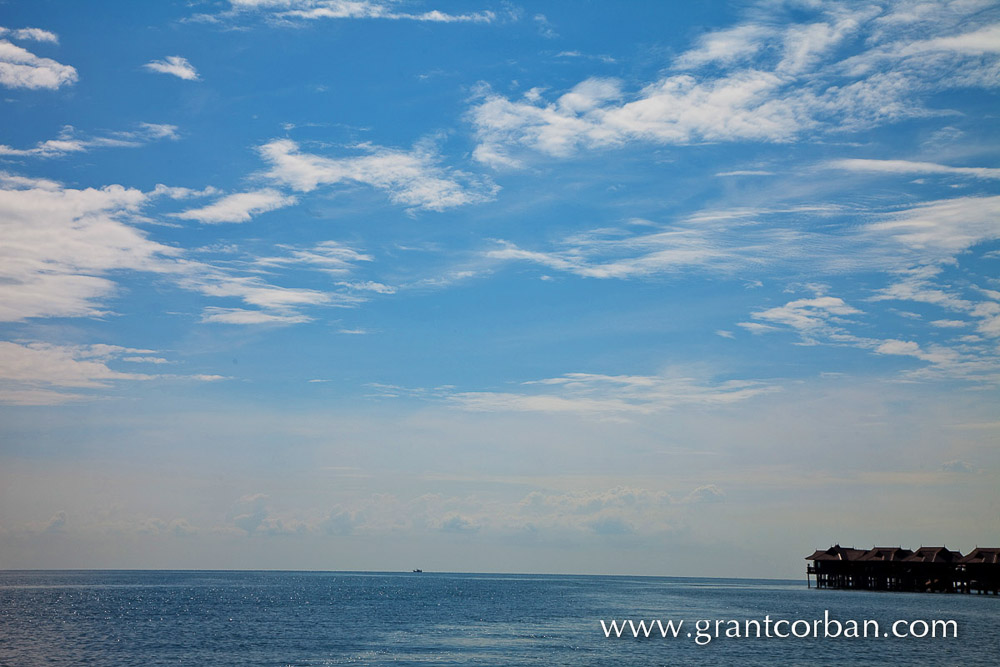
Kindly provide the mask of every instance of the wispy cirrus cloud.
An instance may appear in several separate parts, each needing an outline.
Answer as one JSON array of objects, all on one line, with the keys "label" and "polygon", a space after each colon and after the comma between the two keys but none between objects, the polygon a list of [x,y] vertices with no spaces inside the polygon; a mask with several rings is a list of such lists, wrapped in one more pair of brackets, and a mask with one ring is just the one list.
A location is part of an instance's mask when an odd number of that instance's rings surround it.
[{"label": "wispy cirrus cloud", "polygon": [[20,405],[51,405],[95,398],[94,393],[80,393],[86,389],[103,389],[124,381],[144,381],[167,378],[200,381],[211,381],[224,379],[216,375],[170,375],[141,373],[115,370],[109,364],[117,362],[132,363],[148,363],[145,357],[127,356],[154,353],[154,350],[135,349],[112,345],[60,345],[33,342],[23,343],[0,341],[0,403]]},{"label": "wispy cirrus cloud", "polygon": [[880,219],[864,227],[859,236],[859,240],[868,243],[892,242],[907,253],[904,257],[907,264],[897,268],[906,268],[949,261],[963,251],[985,242],[1000,239],[1000,227],[995,223],[1000,212],[1000,196],[970,196],[925,202],[880,215]]},{"label": "wispy cirrus cloud", "polygon": [[953,52],[977,56],[1000,53],[1000,23],[980,27],[979,29],[948,36],[943,36],[920,40],[900,45],[899,52],[905,55],[924,54],[934,52]]},{"label": "wispy cirrus cloud", "polygon": [[400,3],[392,0],[230,0],[231,8],[237,12],[255,12],[264,13],[283,20],[354,19],[410,20],[424,22],[447,23],[488,23],[496,20],[496,14],[491,11],[455,14],[434,10],[411,12],[396,9]]},{"label": "wispy cirrus cloud", "polygon": [[140,123],[137,129],[92,136],[79,135],[73,126],[64,126],[56,138],[43,141],[30,148],[17,148],[0,144],[0,157],[26,157],[55,158],[88,151],[94,148],[115,147],[139,147],[154,141],[164,139],[174,140],[178,138],[177,126],[168,124]]},{"label": "wispy cirrus cloud", "polygon": [[[547,270],[600,280],[644,280],[666,275],[689,275],[694,271],[713,275],[776,277],[792,274],[834,278],[859,271],[882,274],[884,279],[863,291],[850,290],[850,295],[830,295],[821,285],[811,297],[792,299],[783,304],[755,310],[738,326],[751,333],[793,332],[802,344],[856,347],[881,356],[908,356],[927,365],[904,373],[910,379],[943,377],[990,383],[999,377],[1000,360],[991,341],[1000,335],[1000,292],[967,284],[961,289],[938,278],[944,268],[955,264],[970,250],[1000,239],[1000,229],[994,224],[1000,214],[1000,197],[968,196],[873,210],[866,208],[813,206],[702,211],[673,224],[649,223],[625,225],[569,235],[537,249],[527,249],[506,241],[482,254],[489,261],[533,263]],[[872,323],[885,315],[869,305],[888,301],[903,301],[933,305],[951,314],[922,325],[930,341],[907,340],[897,336],[873,335]],[[547,402],[555,410],[564,398],[548,396],[526,402],[524,396],[499,394],[493,400],[507,400],[513,405]],[[963,329],[976,330],[975,340]]]},{"label": "wispy cirrus cloud", "polygon": [[475,177],[439,164],[440,158],[429,145],[419,144],[409,151],[363,144],[355,147],[362,155],[338,158],[327,157],[301,151],[298,143],[287,139],[278,139],[261,146],[258,151],[271,168],[265,174],[269,179],[300,192],[310,192],[321,186],[362,184],[385,192],[392,202],[416,210],[442,211],[450,208],[492,200],[499,188],[488,179]]},{"label": "wispy cirrus cloud", "polygon": [[769,334],[781,331],[792,331],[798,335],[802,343],[810,345],[829,345],[858,348],[880,356],[910,357],[925,363],[921,367],[904,370],[900,376],[908,380],[960,380],[987,386],[1000,384],[1000,354],[993,339],[1000,338],[1000,292],[976,302],[966,301],[931,286],[928,279],[933,272],[924,270],[922,276],[898,283],[867,300],[872,303],[889,300],[902,300],[928,303],[965,314],[970,320],[948,320],[932,322],[931,326],[940,329],[964,329],[978,322],[979,338],[961,334],[929,342],[898,338],[883,338],[872,335],[867,325],[876,315],[851,306],[841,298],[818,294],[814,297],[793,300],[783,305],[752,313],[753,322],[740,322],[739,326],[755,334]]},{"label": "wispy cirrus cloud", "polygon": [[273,189],[266,188],[259,190],[233,194],[225,196],[213,203],[199,208],[191,209],[170,215],[177,218],[197,221],[208,224],[247,222],[258,214],[297,204],[297,199],[293,196],[286,195]]},{"label": "wispy cirrus cloud", "polygon": [[[350,275],[357,267],[359,262],[371,262],[372,257],[335,241],[324,241],[309,247],[299,247],[282,244],[272,248],[279,253],[262,256],[252,256],[225,269],[214,267],[202,267],[179,277],[178,285],[213,297],[238,299],[255,309],[212,306],[203,309],[201,321],[237,325],[285,325],[309,322],[315,318],[304,313],[302,309],[320,307],[355,307],[369,300],[338,283],[338,290],[280,287],[267,282],[257,274],[280,269],[308,269],[342,277]],[[242,266],[243,273],[236,273],[233,266]]]},{"label": "wispy cirrus cloud", "polygon": [[920,344],[914,341],[907,341],[895,339],[889,339],[880,343],[874,350],[877,354],[889,355],[910,356],[938,365],[948,364],[958,360],[959,355],[956,351],[943,346],[937,345],[932,346],[928,349],[923,348]]},{"label": "wispy cirrus cloud", "polygon": [[[902,207],[877,210],[818,204],[702,211],[670,224],[633,220],[633,224],[597,229],[566,236],[540,249],[527,249],[506,241],[497,241],[499,247],[482,252],[490,260],[528,262],[584,277],[607,279],[640,279],[674,272],[694,270],[728,274],[739,268],[765,272],[779,268],[800,267],[815,273],[839,274],[846,271],[867,270],[895,273],[951,261],[963,252],[978,245],[1000,239],[1000,229],[994,223],[1000,213],[1000,196],[969,196],[923,202]],[[852,224],[807,225],[806,222],[846,220]],[[859,217],[864,219],[864,224],[853,224]]]},{"label": "wispy cirrus cloud", "polygon": [[815,298],[794,300],[780,306],[752,313],[751,317],[758,322],[742,322],[738,325],[755,333],[773,330],[778,325],[789,327],[799,332],[810,339],[818,334],[829,335],[839,329],[839,324],[843,322],[846,316],[860,314],[861,311],[847,304],[842,298],[818,294]]},{"label": "wispy cirrus cloud", "polygon": [[350,289],[365,292],[372,292],[380,294],[393,294],[397,292],[397,287],[374,281],[353,281],[349,282],[341,282],[337,284],[346,287]]},{"label": "wispy cirrus cloud", "polygon": [[730,171],[715,172],[715,176],[720,177],[745,176],[770,176],[775,175],[775,172],[766,170],[732,170]]},{"label": "wispy cirrus cloud", "polygon": [[234,299],[254,308],[236,307],[208,306],[203,309],[201,321],[241,325],[264,324],[294,324],[312,321],[313,317],[306,314],[303,309],[329,306],[350,307],[363,303],[365,299],[347,293],[305,288],[293,288],[274,285],[257,276],[240,274],[231,269],[221,269],[217,267],[200,266],[193,270],[186,271],[174,278],[179,286],[214,298]]},{"label": "wispy cirrus cloud", "polygon": [[198,80],[199,76],[196,70],[185,57],[178,56],[169,56],[161,60],[154,60],[142,66],[150,71],[159,73],[168,74],[184,80],[193,81]]},{"label": "wispy cirrus cloud", "polygon": [[276,246],[276,249],[287,251],[285,255],[272,256],[256,258],[255,265],[263,267],[283,267],[296,265],[305,266],[337,276],[343,276],[353,272],[356,268],[358,262],[373,262],[373,257],[346,245],[335,241],[323,241],[310,248],[303,248],[285,245]]},{"label": "wispy cirrus cloud", "polygon": [[[986,289],[974,289],[971,294],[966,291],[961,293],[952,285],[938,279],[943,269],[939,266],[929,266],[901,273],[887,286],[878,290],[869,299],[874,302],[900,301],[932,305],[952,314],[964,316],[965,320],[948,319],[932,321],[930,325],[940,329],[956,329],[974,326],[978,333],[987,339],[1000,338],[1000,293]],[[985,344],[981,351],[984,355],[993,353]]]},{"label": "wispy cirrus cloud", "polygon": [[592,235],[588,238],[578,236],[565,240],[563,248],[552,251],[538,251],[523,249],[510,242],[500,241],[500,247],[485,252],[486,257],[493,260],[529,262],[551,269],[590,278],[633,278],[706,267],[721,269],[739,263],[738,252],[735,248],[727,249],[713,245],[704,233],[688,229],[673,229],[650,234],[620,237]]},{"label": "wispy cirrus cloud", "polygon": [[38,56],[24,48],[14,44],[3,37],[40,42],[57,43],[59,38],[53,33],[35,28],[28,28],[12,30],[0,26],[0,84],[9,88],[45,89],[55,90],[65,85],[71,85],[77,81],[78,75],[74,67],[62,64],[52,59]]},{"label": "wispy cirrus cloud", "polygon": [[[783,329],[795,331],[805,343],[857,347],[882,356],[912,357],[926,365],[904,372],[905,377],[916,380],[949,378],[994,385],[1000,383],[1000,358],[994,340],[1000,336],[1000,292],[975,285],[969,273],[960,286],[942,277],[946,267],[952,267],[970,250],[1000,239],[1000,231],[995,222],[1000,214],[1000,196],[972,196],[926,202],[869,215],[868,222],[843,235],[837,254],[852,258],[852,267],[882,272],[888,282],[856,297],[870,304],[895,301],[930,306],[950,315],[949,319],[934,319],[928,325],[932,331],[928,341],[872,335],[871,329],[856,320],[875,317],[838,297],[818,293],[815,298],[793,300],[784,305],[752,313],[752,321],[739,324],[754,333],[765,333]],[[974,328],[978,335],[967,335],[965,328]],[[824,263],[814,263],[821,270]]]},{"label": "wispy cirrus cloud", "polygon": [[517,391],[489,392],[438,391],[440,397],[465,410],[480,412],[528,412],[577,414],[602,419],[619,419],[634,415],[651,414],[684,406],[723,405],[744,401],[759,395],[780,390],[775,386],[760,381],[742,380],[715,381],[673,373],[651,376],[616,376],[577,372],[555,377],[521,383]]},{"label": "wispy cirrus cloud", "polygon": [[237,325],[285,325],[309,322],[314,319],[302,313],[283,311],[272,311],[235,308],[206,307],[203,312],[201,321],[208,323],[217,323]]},{"label": "wispy cirrus cloud", "polygon": [[979,167],[954,167],[930,162],[899,160],[869,159],[838,159],[826,162],[822,166],[826,168],[849,171],[894,174],[935,174],[964,176],[981,179],[1000,179],[1000,169]]},{"label": "wispy cirrus cloud", "polygon": [[836,236],[802,230],[799,220],[813,216],[829,216],[839,212],[838,207],[808,205],[779,208],[747,208],[699,212],[672,223],[661,223],[635,218],[620,226],[599,228],[570,235],[542,249],[526,249],[505,240],[496,241],[499,247],[484,251],[484,257],[495,261],[532,263],[554,270],[589,278],[608,279],[641,279],[686,272],[733,274],[738,270],[758,270],[797,262],[820,249],[833,249],[845,242]]}]

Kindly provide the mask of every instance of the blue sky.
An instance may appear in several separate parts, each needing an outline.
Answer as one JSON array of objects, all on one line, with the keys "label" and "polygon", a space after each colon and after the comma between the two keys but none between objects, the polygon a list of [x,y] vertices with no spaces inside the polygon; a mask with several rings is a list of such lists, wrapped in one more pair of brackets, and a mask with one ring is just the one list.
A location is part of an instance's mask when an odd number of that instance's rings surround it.
[{"label": "blue sky", "polygon": [[578,572],[799,577],[804,555],[829,543],[976,546],[1000,535],[1000,270],[1000,165],[997,160],[1000,9],[994,2],[511,3],[302,0],[150,3],[5,2],[0,25],[0,567],[155,567]]}]

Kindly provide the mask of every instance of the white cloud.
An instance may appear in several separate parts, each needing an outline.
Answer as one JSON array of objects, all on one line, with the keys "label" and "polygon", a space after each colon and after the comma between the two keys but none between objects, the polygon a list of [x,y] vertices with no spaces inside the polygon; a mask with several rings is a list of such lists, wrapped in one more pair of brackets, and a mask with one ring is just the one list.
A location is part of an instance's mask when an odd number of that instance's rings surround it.
[{"label": "white cloud", "polygon": [[[372,257],[343,244],[332,240],[319,243],[310,248],[298,248],[293,246],[283,245],[275,246],[288,252],[282,256],[259,257],[254,261],[258,266],[268,267],[302,265],[334,275],[345,275],[355,270],[358,262],[369,262],[374,261]],[[337,285],[354,287],[355,283],[342,282]],[[380,291],[372,287],[371,291]]]},{"label": "white cloud", "polygon": [[595,54],[597,55],[585,54],[575,50],[573,51],[562,51],[556,54],[555,57],[560,58],[579,58],[595,60],[606,63],[611,64],[618,62],[615,58],[606,54]]},{"label": "white cloud", "polygon": [[104,147],[139,147],[158,139],[178,139],[177,126],[166,124],[140,123],[137,130],[121,131],[102,136],[82,137],[77,135],[74,127],[65,125],[56,138],[43,141],[30,148],[20,149],[0,144],[0,156],[53,158],[75,153],[85,152],[93,148]]},{"label": "white cloud", "polygon": [[983,179],[1000,179],[1000,169],[976,167],[954,167],[927,162],[896,160],[857,159],[839,159],[830,161],[824,164],[826,168],[854,171],[902,174],[943,174],[965,176]]},{"label": "white cloud", "polygon": [[823,20],[806,24],[798,24],[787,26],[781,37],[781,58],[776,68],[776,72],[787,75],[797,75],[815,70],[820,61],[851,35],[858,32],[861,22],[872,16],[873,8],[853,8],[841,13],[834,10]]},{"label": "white cloud", "polygon": [[[209,322],[246,325],[261,324],[293,324],[311,321],[312,317],[302,313],[300,309],[308,307],[353,307],[365,301],[363,297],[343,292],[330,292],[313,289],[280,287],[266,282],[258,276],[238,275],[229,270],[198,265],[196,269],[187,271],[175,278],[180,286],[213,297],[239,299],[248,305],[255,306],[258,310],[213,306],[204,308],[202,322]],[[288,246],[277,246],[288,251],[288,255],[255,258],[251,259],[251,267],[271,267],[302,266],[341,276],[352,269],[351,261],[366,261],[371,258],[330,240],[308,249],[300,249]]]},{"label": "white cloud", "polygon": [[976,467],[962,460],[951,460],[941,464],[941,469],[947,472],[960,473],[976,473]]},{"label": "white cloud", "polygon": [[183,187],[171,186],[167,186],[163,184],[157,184],[154,189],[150,194],[153,196],[159,196],[164,195],[172,199],[178,200],[204,197],[219,194],[219,190],[212,186],[208,186],[200,190]]},{"label": "white cloud", "polygon": [[397,3],[392,0],[383,1],[367,0],[229,0],[233,9],[239,11],[258,11],[269,12],[282,19],[377,19],[451,23],[458,22],[492,22],[496,17],[494,13],[489,11],[463,14],[451,14],[435,10],[415,13],[394,11],[393,5]]},{"label": "white cloud", "polygon": [[321,185],[362,184],[386,192],[391,202],[412,208],[439,211],[459,206],[491,200],[499,188],[487,180],[477,179],[459,171],[439,166],[437,155],[427,146],[419,145],[409,151],[366,145],[357,146],[364,154],[356,157],[332,158],[301,152],[298,145],[290,139],[273,140],[259,148],[261,155],[272,166],[266,175],[275,181],[301,192],[311,192]]},{"label": "white cloud", "polygon": [[231,525],[243,531],[248,535],[293,535],[302,534],[315,530],[315,526],[298,519],[278,516],[270,505],[268,496],[264,494],[254,494],[240,498],[232,507],[227,517]]},{"label": "white cloud", "polygon": [[194,67],[190,64],[186,58],[179,56],[169,56],[162,60],[154,60],[142,66],[151,71],[160,73],[169,74],[185,80],[198,80],[199,76]]},{"label": "white cloud", "polygon": [[351,282],[341,282],[337,284],[354,290],[374,292],[380,294],[394,294],[397,290],[395,287],[374,281],[355,281]]},{"label": "white cloud", "polygon": [[[782,306],[752,313],[751,317],[757,320],[762,320],[767,323],[788,326],[805,334],[809,334],[828,330],[832,324],[842,322],[842,316],[860,314],[861,311],[846,304],[841,298],[828,296],[818,296],[811,299],[800,299],[791,301]],[[746,322],[739,325],[746,327]]]},{"label": "white cloud", "polygon": [[986,197],[966,197],[928,202],[883,216],[883,220],[866,226],[864,238],[872,241],[876,235],[890,239],[911,252],[908,258],[910,265],[929,264],[949,260],[960,252],[986,241],[1000,239],[1000,227],[996,222],[1000,215],[1000,196]]},{"label": "white cloud", "polygon": [[257,277],[236,275],[211,267],[197,267],[202,270],[189,272],[179,277],[179,284],[183,287],[194,290],[213,297],[228,297],[237,298],[251,305],[274,310],[290,309],[302,306],[329,304],[333,299],[333,295],[319,290],[287,288],[270,285]]},{"label": "white cloud", "polygon": [[983,335],[995,338],[1000,337],[1000,304],[995,301],[985,301],[976,305],[971,312],[973,316],[981,318],[977,326],[977,330]]},{"label": "white cloud", "polygon": [[750,23],[709,33],[700,37],[696,47],[680,55],[673,63],[675,67],[684,69],[700,67],[709,64],[729,64],[748,60],[759,53],[765,46],[765,42],[776,35],[777,31],[774,27]]},{"label": "white cloud", "polygon": [[917,342],[889,339],[880,344],[874,351],[879,354],[890,355],[911,356],[935,364],[944,364],[958,361],[959,355],[954,351],[938,346],[934,346],[929,350],[925,350]]},{"label": "white cloud", "polygon": [[904,272],[902,278],[877,292],[870,300],[875,301],[900,300],[927,304],[967,316],[968,320],[943,319],[931,321],[930,325],[938,329],[949,330],[975,326],[979,336],[961,335],[949,344],[924,347],[915,342],[889,340],[878,352],[893,354],[906,354],[931,363],[935,367],[926,371],[911,373],[911,377],[956,377],[1000,384],[1000,354],[991,339],[1000,338],[1000,303],[996,294],[988,290],[978,289],[979,299],[960,294],[950,285],[941,285],[935,282],[942,270],[941,266],[929,265]]},{"label": "white cloud", "polygon": [[553,102],[513,101],[487,91],[469,115],[481,142],[475,153],[476,159],[494,166],[516,166],[521,160],[512,150],[527,148],[555,157],[568,157],[580,150],[618,147],[632,140],[671,144],[686,144],[702,141],[725,141],[740,140],[782,142],[792,140],[800,130],[814,122],[799,112],[794,103],[776,103],[771,100],[785,83],[779,76],[767,72],[749,71],[705,82],[688,75],[675,75],[646,86],[638,95],[623,103],[616,102],[622,96],[618,81],[603,79],[587,79]]},{"label": "white cloud", "polygon": [[291,324],[312,321],[310,317],[301,312],[301,308],[337,305],[342,306],[354,306],[360,301],[350,296],[312,289],[283,287],[270,284],[256,276],[237,275],[231,271],[200,264],[184,265],[184,270],[174,277],[179,286],[211,297],[237,299],[260,310],[212,306],[204,308],[202,321],[235,324]]},{"label": "white cloud", "polygon": [[[619,240],[584,240],[565,249],[552,252],[527,251],[507,242],[501,242],[501,247],[486,252],[487,257],[495,260],[532,262],[556,270],[569,272],[583,277],[602,278],[631,278],[710,265],[722,266],[735,263],[737,259],[733,251],[711,245],[702,233],[692,230],[677,230]],[[628,251],[633,256],[607,261],[601,259],[616,252]]]},{"label": "white cloud", "polygon": [[156,517],[140,519],[132,524],[124,523],[119,523],[114,526],[114,529],[120,531],[134,531],[139,533],[158,534],[170,534],[179,537],[196,534],[198,529],[185,519],[180,518],[176,518],[169,521]]},{"label": "white cloud", "polygon": [[956,379],[987,385],[1000,385],[1000,356],[996,347],[985,339],[1000,336],[1000,302],[989,300],[977,302],[964,299],[934,286],[930,281],[941,269],[936,266],[910,270],[910,275],[875,294],[868,301],[903,300],[921,302],[964,313],[979,321],[937,320],[929,324],[937,329],[953,329],[966,327],[975,322],[982,337],[961,336],[951,340],[930,343],[892,338],[880,339],[851,332],[862,327],[849,316],[862,313],[838,298],[826,296],[794,300],[782,306],[752,313],[755,322],[740,322],[740,326],[755,334],[791,329],[797,332],[805,343],[855,347],[878,355],[910,357],[925,362],[926,366],[903,371],[902,376],[909,380],[925,380]]},{"label": "white cloud", "polygon": [[87,400],[89,397],[83,395],[54,390],[22,388],[18,389],[7,389],[0,386],[0,404],[28,406],[39,406],[56,405]]},{"label": "white cloud", "polygon": [[940,288],[933,283],[932,279],[941,269],[937,267],[925,267],[904,271],[902,277],[884,288],[879,290],[871,297],[871,301],[899,300],[930,304],[955,311],[970,312],[975,307],[972,302],[952,292]]},{"label": "white cloud", "polygon": [[711,503],[720,502],[724,499],[726,494],[717,486],[712,484],[701,486],[696,488],[692,491],[684,498],[684,502],[693,504],[702,503]]},{"label": "white cloud", "polygon": [[9,36],[14,39],[53,43],[58,44],[58,36],[52,32],[37,28],[10,29],[0,26],[0,37],[4,37]]},{"label": "white cloud", "polygon": [[442,395],[445,399],[469,411],[568,413],[599,418],[652,413],[683,406],[731,404],[774,391],[774,387],[755,381],[727,381],[714,383],[677,375],[641,376],[613,376],[584,373],[569,373],[562,376],[523,383],[521,392],[450,392]]},{"label": "white cloud", "polygon": [[0,187],[13,190],[34,188],[51,191],[60,189],[62,185],[56,181],[42,178],[28,177],[4,171],[0,171]]},{"label": "white cloud", "polygon": [[286,314],[256,310],[219,308],[220,307],[209,307],[204,310],[201,322],[206,322],[243,325],[272,324],[292,324],[308,322],[313,319],[300,313]]},{"label": "white cloud", "polygon": [[233,505],[227,517],[227,522],[245,534],[274,534],[303,533],[345,535],[371,535],[418,529],[464,534],[489,532],[495,535],[574,536],[637,534],[655,534],[670,530],[686,516],[699,511],[698,505],[725,500],[725,493],[715,484],[705,484],[685,494],[680,488],[674,495],[664,490],[632,486],[586,489],[537,489],[520,497],[486,498],[476,495],[453,496],[430,492],[417,497],[400,497],[390,494],[376,494],[334,506],[329,513],[277,511],[267,496],[256,494],[242,498]]},{"label": "white cloud", "polygon": [[[331,305],[352,306],[364,300],[354,295],[271,285],[259,275],[240,275],[238,265],[217,266],[188,259],[182,249],[155,242],[133,224],[155,196],[185,197],[207,194],[161,186],[148,193],[116,185],[76,190],[48,180],[14,176],[0,172],[0,256],[0,321],[17,321],[39,317],[95,317],[107,314],[103,302],[115,296],[118,286],[112,275],[121,271],[145,272],[157,275],[181,287],[213,298],[236,299],[263,311],[249,315],[231,307],[206,313],[206,321],[275,322],[301,322],[311,319],[301,313],[300,308]],[[364,261],[367,257],[331,242],[306,250],[291,248],[288,257],[262,258],[263,265],[274,267],[297,264],[342,275],[349,270],[351,261]],[[249,268],[259,274],[260,265]]]},{"label": "white cloud", "polygon": [[98,189],[69,190],[49,181],[7,181],[0,191],[0,233],[5,241],[0,247],[0,321],[15,321],[33,317],[64,317],[97,316],[105,313],[99,302],[115,293],[116,285],[106,274],[118,270],[158,271],[181,251],[152,241],[127,222],[147,201],[146,193],[116,185]]},{"label": "white cloud", "polygon": [[538,32],[543,38],[552,39],[559,36],[551,23],[544,14],[537,14],[532,18],[538,27]]},{"label": "white cloud", "polygon": [[[64,85],[75,83],[78,78],[77,71],[72,67],[48,58],[39,57],[25,49],[15,45],[5,39],[0,39],[0,84],[9,88],[50,89],[54,90]],[[31,39],[39,39],[37,35]]]},{"label": "white cloud", "polygon": [[742,176],[770,176],[775,174],[775,172],[763,170],[732,170],[734,171],[717,172],[715,176],[719,177]]},{"label": "white cloud", "polygon": [[[804,212],[799,210],[749,209],[736,211],[705,211],[670,225],[634,220],[625,227],[595,229],[570,236],[558,242],[554,249],[528,250],[506,241],[498,241],[499,247],[484,252],[486,258],[493,260],[531,262],[553,270],[562,271],[584,277],[606,279],[639,279],[652,276],[696,270],[732,273],[739,269],[758,269],[764,266],[805,256],[818,247],[832,245],[833,241],[813,232],[804,232],[799,228],[778,224],[785,216],[795,218]],[[770,225],[761,224],[760,219],[769,218]]]},{"label": "white cloud", "polygon": [[455,514],[451,514],[439,521],[438,529],[445,532],[462,533],[470,533],[477,532],[481,527],[474,520]]},{"label": "white cloud", "polygon": [[122,357],[122,361],[132,363],[140,363],[160,365],[161,364],[168,364],[172,362],[162,357],[146,356],[132,356],[130,357]]},{"label": "white cloud", "polygon": [[[65,391],[65,389],[103,389],[122,381],[145,381],[165,378],[207,381],[222,379],[218,376],[200,375],[174,376],[115,371],[108,364],[115,361],[128,361],[136,358],[125,355],[146,354],[154,351],[109,345],[57,345],[37,342],[23,343],[0,341],[0,403],[20,405],[51,405],[93,398],[93,394]],[[163,359],[156,358],[155,363],[167,362]]]},{"label": "white cloud", "polygon": [[[807,8],[815,20],[760,23],[751,21],[702,36],[692,50],[679,54],[663,76],[629,92],[618,79],[588,78],[561,95],[544,98],[535,87],[518,100],[483,88],[468,115],[480,140],[474,154],[477,160],[495,167],[518,167],[531,152],[564,159],[580,151],[618,147],[633,142],[672,144],[739,141],[783,143],[814,135],[865,129],[906,118],[937,113],[924,107],[924,101],[932,92],[958,87],[995,87],[1000,69],[995,26],[958,36],[940,34],[954,29],[955,23],[929,23],[924,34],[938,35],[929,40],[905,39],[878,23],[880,9],[817,4]],[[840,50],[848,43],[856,55],[838,61]],[[978,10],[967,6],[966,21]]]},{"label": "white cloud", "polygon": [[[63,387],[107,387],[110,380],[144,380],[152,377],[142,374],[117,372],[107,367],[106,362],[111,356],[105,346],[62,346],[38,343],[24,345],[0,340],[0,380],[5,382],[26,383],[35,383]],[[118,353],[142,351],[118,348]]]},{"label": "white cloud", "polygon": [[224,197],[213,203],[203,207],[172,214],[176,218],[194,220],[207,224],[247,222],[256,215],[296,204],[298,200],[293,196],[285,195],[273,189],[264,189],[260,190],[233,194]]},{"label": "white cloud", "polygon": [[[889,285],[859,298],[872,302],[899,300],[930,304],[966,315],[967,321],[937,319],[929,324],[940,338],[941,330],[973,325],[984,340],[967,339],[922,345],[910,356],[930,364],[930,368],[906,372],[908,378],[950,377],[990,383],[997,373],[997,355],[987,339],[1000,337],[1000,294],[987,290],[975,295],[964,294],[952,286],[937,284],[936,276],[969,249],[1000,238],[1000,199],[992,197],[964,197],[915,204],[897,211],[867,212],[864,224],[853,226],[805,224],[816,216],[860,215],[857,211],[830,208],[825,206],[703,211],[673,225],[643,224],[593,230],[562,239],[552,249],[528,250],[507,242],[483,254],[490,260],[531,262],[547,268],[589,278],[640,279],[691,269],[745,277],[745,271],[786,271],[790,269],[834,276],[861,270],[888,273]],[[898,353],[892,342],[871,337],[872,316],[856,321],[862,310],[841,298],[825,295],[827,288],[817,286],[815,296],[756,311],[738,326],[757,335],[789,329],[799,334],[802,343],[854,347],[882,354]],[[584,403],[566,401],[564,397],[500,393],[489,398],[494,404],[504,400],[513,408],[573,411]]]},{"label": "white cloud", "polygon": [[589,515],[598,514],[608,510],[632,509],[639,510],[646,508],[669,505],[674,501],[666,491],[653,491],[643,488],[620,486],[614,488],[598,491],[581,491],[565,493],[544,493],[537,491],[531,492],[520,501],[521,510],[527,514],[551,513]]},{"label": "white cloud", "polygon": [[949,51],[971,55],[980,55],[1000,53],[1000,24],[992,24],[976,30],[955,35],[911,42],[899,50],[905,55],[923,54],[934,51]]}]

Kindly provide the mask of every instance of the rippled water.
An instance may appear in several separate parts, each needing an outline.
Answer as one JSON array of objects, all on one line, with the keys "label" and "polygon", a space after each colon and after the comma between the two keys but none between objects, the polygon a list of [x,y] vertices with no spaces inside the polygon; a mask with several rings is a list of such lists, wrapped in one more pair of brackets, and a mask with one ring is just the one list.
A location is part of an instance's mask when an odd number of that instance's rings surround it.
[{"label": "rippled water", "polygon": [[[265,572],[78,572],[0,572],[0,665],[205,665],[472,664],[487,665],[674,664],[811,665],[843,660],[874,664],[993,666],[1000,663],[1000,597],[807,590],[802,582],[625,577]],[[822,618],[825,609],[838,619],[876,619],[887,625],[897,619],[956,619],[960,631],[958,639],[835,639],[719,638],[702,647],[685,638],[605,639],[599,619],[685,619],[685,631],[696,619]]]}]

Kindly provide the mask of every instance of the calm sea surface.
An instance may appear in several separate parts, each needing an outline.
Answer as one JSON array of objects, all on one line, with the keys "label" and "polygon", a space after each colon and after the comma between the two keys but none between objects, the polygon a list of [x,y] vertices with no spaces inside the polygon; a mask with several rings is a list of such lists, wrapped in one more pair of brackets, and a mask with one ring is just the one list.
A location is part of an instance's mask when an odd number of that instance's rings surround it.
[{"label": "calm sea surface", "polygon": [[[0,665],[330,665],[349,664],[538,665],[635,664],[812,665],[844,661],[867,664],[994,666],[1000,664],[1000,597],[807,590],[803,582],[632,577],[266,572],[0,571]],[[699,619],[822,619],[826,609],[835,619],[877,619],[886,630],[894,620],[955,619],[959,638],[796,639],[720,637],[701,647],[685,635]],[[651,638],[605,638],[599,619],[685,620],[680,637],[663,639],[656,630]]]}]

